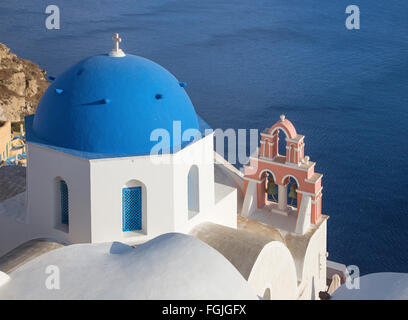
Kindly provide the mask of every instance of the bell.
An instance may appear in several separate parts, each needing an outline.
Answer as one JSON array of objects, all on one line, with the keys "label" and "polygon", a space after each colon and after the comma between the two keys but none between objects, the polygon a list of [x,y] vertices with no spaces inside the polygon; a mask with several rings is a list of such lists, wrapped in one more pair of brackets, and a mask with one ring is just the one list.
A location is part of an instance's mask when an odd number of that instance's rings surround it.
[{"label": "bell", "polygon": [[277,195],[278,192],[277,191],[275,183],[273,178],[272,177],[268,177],[268,183],[266,191],[268,195],[272,195],[273,196]]},{"label": "bell", "polygon": [[294,183],[292,183],[290,187],[290,191],[288,195],[289,197],[293,199],[297,199],[296,184]]}]

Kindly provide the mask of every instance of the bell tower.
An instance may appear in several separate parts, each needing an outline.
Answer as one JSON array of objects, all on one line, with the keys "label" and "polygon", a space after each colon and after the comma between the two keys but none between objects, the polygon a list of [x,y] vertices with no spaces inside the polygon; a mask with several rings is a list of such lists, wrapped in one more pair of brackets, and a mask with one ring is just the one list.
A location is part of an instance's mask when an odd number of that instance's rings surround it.
[{"label": "bell tower", "polygon": [[[315,162],[311,161],[304,151],[305,145],[303,135],[298,134],[294,126],[285,116],[281,115],[280,120],[271,127],[264,130],[261,134],[259,151],[256,157],[251,157],[249,163],[244,167],[245,191],[244,203],[241,215],[248,217],[255,214],[271,215],[271,220],[281,225],[277,226],[299,234],[304,234],[311,224],[318,224],[321,218],[322,188],[322,174],[314,172]],[[286,146],[284,155],[279,154],[279,134],[281,130],[285,136]],[[293,200],[289,205],[288,196]]]}]

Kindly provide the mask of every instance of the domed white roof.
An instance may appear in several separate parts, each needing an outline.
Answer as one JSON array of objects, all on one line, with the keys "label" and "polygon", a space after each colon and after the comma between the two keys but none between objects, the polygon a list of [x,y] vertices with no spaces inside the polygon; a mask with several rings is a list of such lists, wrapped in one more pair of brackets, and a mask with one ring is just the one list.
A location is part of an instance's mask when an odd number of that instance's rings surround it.
[{"label": "domed white roof", "polygon": [[[10,275],[11,279],[7,283],[0,287],[0,299],[257,299],[255,294],[241,275],[230,262],[214,249],[194,237],[177,233],[167,233],[134,248],[118,242],[101,244],[80,244],[72,245],[49,252],[33,260],[13,271]],[[44,284],[49,275],[45,271],[49,265],[58,266],[60,271],[60,290],[48,290]]]},{"label": "domed white roof", "polygon": [[337,300],[408,300],[408,273],[395,273],[387,272],[385,273],[373,273],[360,277],[359,289],[348,289],[346,284],[343,285],[332,294],[332,299]]}]

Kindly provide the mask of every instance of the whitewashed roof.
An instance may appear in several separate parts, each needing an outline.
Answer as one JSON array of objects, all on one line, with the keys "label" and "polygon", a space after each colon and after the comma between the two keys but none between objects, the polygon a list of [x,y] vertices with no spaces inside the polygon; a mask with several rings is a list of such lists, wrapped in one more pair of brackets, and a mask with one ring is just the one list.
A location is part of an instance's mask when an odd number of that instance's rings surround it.
[{"label": "whitewashed roof", "polygon": [[[161,299],[256,299],[257,297],[239,272],[218,252],[206,244],[191,236],[177,233],[167,233],[134,248],[118,242],[101,244],[76,244],[51,251],[27,263],[10,273],[11,280],[0,288],[0,299]],[[58,266],[60,273],[60,290],[47,290],[45,283],[47,278],[46,269],[50,265]]]},{"label": "whitewashed roof", "polygon": [[[345,283],[333,293],[332,298],[334,300],[408,300],[408,273],[399,273],[385,272],[383,273],[374,273],[366,275],[360,277],[359,285],[359,289],[349,289]],[[353,278],[351,282],[353,285],[357,284]]]}]

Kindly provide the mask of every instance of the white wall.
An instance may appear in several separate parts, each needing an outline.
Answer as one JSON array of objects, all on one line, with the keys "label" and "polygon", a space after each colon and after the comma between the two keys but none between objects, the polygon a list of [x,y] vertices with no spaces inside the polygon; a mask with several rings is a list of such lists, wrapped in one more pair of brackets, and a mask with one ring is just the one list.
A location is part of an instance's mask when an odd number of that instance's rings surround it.
[{"label": "white wall", "polygon": [[[140,243],[166,232],[187,232],[195,225],[204,221],[214,221],[216,213],[214,195],[214,175],[213,136],[209,135],[172,155],[127,157],[91,160],[92,242],[119,241],[130,243]],[[122,189],[130,179],[143,183],[145,190],[143,202],[145,206],[143,214],[145,220],[142,232],[122,232]],[[188,208],[188,175],[192,166],[197,166],[198,170],[199,192],[199,211],[193,218],[189,219]],[[222,214],[229,215],[228,224],[232,218],[236,220],[236,192],[235,199],[231,199],[231,207]]]},{"label": "white wall", "polygon": [[[229,188],[222,197],[215,202],[213,135],[211,134],[171,155],[124,157],[86,160],[33,144],[29,144],[28,153],[27,182],[28,216],[25,224],[12,221],[5,222],[11,232],[0,238],[8,239],[7,250],[33,238],[46,237],[69,243],[121,241],[129,243],[140,243],[164,233],[173,232],[187,232],[198,223],[208,221],[236,227],[236,189]],[[122,188],[131,186],[142,186],[142,218],[142,231],[122,232]],[[199,212],[189,220],[188,210],[188,174],[192,166],[197,166],[198,170]],[[59,178],[68,184],[69,198],[69,229],[64,229],[60,223]]]},{"label": "white wall", "polygon": [[[28,212],[27,222],[32,233],[32,238],[41,236],[45,236],[72,243],[90,242],[91,238],[90,231],[91,227],[90,206],[90,186],[89,161],[46,148],[33,144],[28,144],[27,188]],[[68,187],[69,209],[69,225],[68,232],[62,231],[56,228],[58,221],[57,213],[59,209],[58,177],[66,181]]]},{"label": "white wall", "polygon": [[292,300],[297,299],[297,279],[295,265],[290,252],[286,246],[279,241],[273,241],[265,245],[255,262],[248,279],[248,282],[258,296],[268,298],[265,293],[269,288],[269,299],[274,300]]},{"label": "white wall", "polygon": [[257,182],[249,179],[247,189],[245,193],[244,200],[242,208],[242,212],[240,214],[244,217],[249,217],[257,208]]},{"label": "white wall", "polygon": [[[213,142],[213,133],[192,144],[174,155],[174,186],[175,194],[174,211],[175,231],[186,233],[195,225],[204,221],[212,221],[210,217],[215,211],[214,188],[214,165]],[[194,165],[198,166],[199,176],[199,213],[190,219],[188,219],[188,175],[190,168]]]},{"label": "white wall", "polygon": [[17,221],[12,217],[4,216],[0,216],[0,257],[21,244],[31,239],[32,239],[32,233],[27,224]]},{"label": "white wall", "polygon": [[219,224],[230,227],[236,229],[237,227],[237,216],[238,212],[237,205],[237,189],[223,184],[215,183],[215,210],[214,214],[210,217],[210,221]]},{"label": "white wall", "polygon": [[[0,255],[31,239],[45,237],[68,243],[85,243],[91,241],[90,193],[89,161],[75,157],[28,142],[27,185],[26,196],[27,206],[26,218],[20,217],[18,222],[14,216],[0,216]],[[57,178],[65,180],[68,186],[69,197],[69,228],[64,230],[58,227],[59,197]]]},{"label": "white wall", "polygon": [[327,233],[327,219],[325,219],[318,227],[310,239],[304,256],[302,272],[302,283],[305,285],[302,289],[300,299],[318,299],[319,291],[326,291],[326,263],[327,259],[326,255],[327,249],[326,245]]},{"label": "white wall", "polygon": [[26,192],[23,192],[11,198],[5,200],[0,203],[0,257],[17,246],[29,239],[30,234],[27,234],[29,230],[26,223],[26,209],[25,205],[26,199]]},{"label": "white wall", "polygon": [[[172,155],[162,155],[162,159],[168,161],[160,164],[154,162],[149,156],[127,157],[91,160],[91,204],[92,226],[92,242],[122,241],[127,242],[138,242],[143,241],[163,233],[169,232],[174,230],[173,210],[174,206],[173,200],[174,196],[172,162]],[[142,203],[144,207],[142,209],[143,223],[143,231],[136,231],[122,232],[122,190],[131,181],[141,182],[144,186]]]}]

